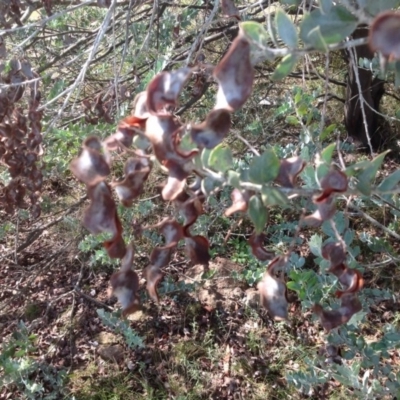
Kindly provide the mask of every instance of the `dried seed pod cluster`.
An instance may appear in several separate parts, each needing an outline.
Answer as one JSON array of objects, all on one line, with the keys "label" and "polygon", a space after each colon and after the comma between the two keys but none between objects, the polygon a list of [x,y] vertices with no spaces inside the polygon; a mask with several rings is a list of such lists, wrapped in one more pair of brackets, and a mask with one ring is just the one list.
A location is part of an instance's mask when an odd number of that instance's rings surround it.
[{"label": "dried seed pod cluster", "polygon": [[[5,72],[5,65],[0,63],[0,85],[5,84],[0,90],[0,159],[3,165],[7,167],[11,179],[8,184],[0,189],[0,207],[10,214],[14,213],[16,209],[29,209],[32,218],[36,218],[41,214],[40,201],[40,195],[43,183],[43,176],[38,163],[43,152],[41,145],[42,141],[41,126],[42,112],[38,110],[41,98],[41,94],[38,88],[37,74],[32,70],[29,62],[24,59],[13,58],[9,63],[9,70]],[[24,115],[22,105],[18,107],[17,102],[28,101],[28,115]],[[24,96],[27,88],[29,88],[28,94]],[[25,84],[27,80],[31,83]]]},{"label": "dried seed pod cluster", "polygon": [[336,193],[342,193],[346,191],[348,186],[348,178],[343,172],[335,170],[331,170],[328,174],[324,176],[320,183],[322,191],[322,194],[315,196],[313,200],[314,203],[317,207],[314,213],[302,219],[302,224],[312,227],[318,227],[324,222],[332,218],[336,212],[335,197],[334,199]]},{"label": "dried seed pod cluster", "polygon": [[24,13],[25,9],[30,5],[28,4],[21,4],[21,0],[10,0],[8,1],[2,1],[0,4],[0,27],[5,28],[3,29],[8,29],[12,28],[13,24],[17,24],[18,26],[22,26],[21,18]]},{"label": "dried seed pod cluster", "polygon": [[350,268],[345,264],[346,258],[346,253],[341,243],[335,242],[331,242],[324,245],[322,249],[322,256],[326,259],[330,261],[330,267],[328,271],[337,277],[339,282],[345,289],[336,291],[336,296],[341,299],[341,304],[339,308],[335,310],[329,310],[323,309],[318,303],[314,307],[314,312],[320,317],[321,323],[325,330],[329,331],[349,321],[351,317],[362,309],[361,303],[357,296],[357,292],[361,290],[364,284],[362,276],[358,270]]},{"label": "dried seed pod cluster", "polygon": [[[90,137],[84,141],[80,155],[71,162],[71,171],[86,186],[90,203],[84,214],[83,224],[93,234],[105,232],[111,234],[111,239],[103,243],[110,257],[123,259],[121,271],[113,275],[112,282],[113,291],[119,298],[125,313],[137,309],[130,304],[136,304],[136,276],[125,266],[132,262],[125,261],[131,251],[124,243],[122,228],[111,189],[114,189],[123,205],[130,206],[141,193],[152,167],[147,147],[152,147],[153,153],[159,163],[168,173],[168,178],[162,190],[163,199],[174,203],[183,218],[183,224],[169,219],[147,229],[158,228],[165,238],[165,245],[155,248],[150,256],[150,264],[143,270],[143,275],[147,281],[147,289],[151,298],[158,302],[157,285],[162,278],[162,268],[168,264],[172,251],[180,240],[184,240],[187,254],[193,264],[208,264],[210,258],[208,241],[204,236],[191,234],[191,228],[203,211],[202,205],[204,196],[199,187],[188,187],[186,180],[194,169],[193,158],[204,148],[211,149],[218,145],[228,134],[231,124],[230,114],[243,105],[251,93],[254,76],[253,68],[250,62],[250,44],[241,32],[225,56],[214,70],[214,76],[219,86],[215,107],[200,124],[183,124],[172,112],[178,104],[178,97],[197,67],[191,68],[182,68],[176,71],[159,73],[149,84],[146,91],[138,94],[135,100],[132,115],[125,118],[118,125],[117,132],[101,142],[98,138]],[[126,160],[122,179],[107,184],[106,179],[110,174],[114,151],[134,155]],[[189,136],[197,148],[186,152],[179,146],[184,134]],[[135,136],[140,136],[146,145],[134,151],[130,149]],[[89,116],[93,109],[93,105],[85,102],[84,106]]]},{"label": "dried seed pod cluster", "polygon": [[[336,291],[336,296],[341,299],[341,306],[336,310],[325,310],[317,303],[312,310],[320,317],[323,328],[328,331],[349,321],[352,316],[361,310],[361,304],[356,294],[363,286],[363,279],[361,273],[357,270],[347,267],[345,263],[346,257],[345,250],[340,243],[328,243],[322,249],[322,256],[331,262],[329,272],[336,276],[344,289]],[[288,259],[282,256],[273,259],[269,264],[262,280],[258,285],[261,303],[267,310],[271,317],[277,320],[286,320],[288,315],[287,289],[283,280],[276,276],[276,271],[284,268]],[[315,227],[332,218],[336,211],[334,195],[347,191],[348,177],[341,171],[331,170],[321,180],[322,193],[314,197],[313,201],[317,208],[315,212],[304,218],[301,222],[306,225]],[[278,183],[284,183],[289,187],[294,187],[295,177],[304,167],[300,162],[294,160],[282,160]],[[254,232],[249,240],[253,255],[261,261],[270,261],[274,254],[267,251],[263,246],[264,235]],[[242,206],[240,211],[245,211],[246,207]]]}]

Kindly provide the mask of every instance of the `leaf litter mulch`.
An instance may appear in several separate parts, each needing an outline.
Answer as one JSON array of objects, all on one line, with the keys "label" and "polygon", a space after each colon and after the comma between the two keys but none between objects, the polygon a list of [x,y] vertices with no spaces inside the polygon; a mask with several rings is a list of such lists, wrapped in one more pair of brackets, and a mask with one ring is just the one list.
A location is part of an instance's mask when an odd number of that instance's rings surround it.
[{"label": "leaf litter mulch", "polygon": [[[22,321],[30,335],[35,335],[32,346],[24,355],[35,362],[38,369],[29,372],[26,378],[43,386],[43,391],[30,398],[81,399],[244,399],[309,398],[322,399],[339,390],[337,382],[316,388],[310,396],[304,396],[287,386],[284,374],[290,370],[298,370],[309,353],[324,350],[320,325],[312,318],[311,313],[301,316],[300,305],[295,300],[291,305],[292,324],[274,324],[259,307],[256,290],[232,278],[232,273],[243,268],[219,256],[210,264],[211,277],[202,281],[203,270],[200,266],[191,267],[179,262],[167,272],[179,277],[177,282],[196,285],[189,291],[172,290],[158,305],[146,300],[143,311],[130,316],[130,325],[143,340],[145,347],[130,349],[121,335],[117,334],[103,324],[96,311],[118,309],[115,299],[109,299],[107,294],[109,278],[113,270],[98,270],[90,268],[80,257],[74,243],[55,243],[50,236],[45,236],[17,256],[17,262],[13,262],[11,257],[4,259],[0,269],[0,327],[2,344],[17,339]],[[393,316],[399,309],[398,303],[385,302],[371,308],[370,322],[381,325],[386,321],[393,321]],[[22,386],[9,383],[0,390],[0,399],[23,399]],[[398,352],[393,352],[392,363],[398,363]],[[12,356],[18,358],[18,345]]]}]

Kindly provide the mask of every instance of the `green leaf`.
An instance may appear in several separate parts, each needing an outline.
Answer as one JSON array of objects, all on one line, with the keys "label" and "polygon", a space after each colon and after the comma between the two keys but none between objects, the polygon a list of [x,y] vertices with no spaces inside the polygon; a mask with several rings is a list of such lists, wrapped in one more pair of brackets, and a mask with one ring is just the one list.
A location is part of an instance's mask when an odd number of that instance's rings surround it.
[{"label": "green leaf", "polygon": [[330,261],[322,258],[320,258],[319,265],[319,271],[321,274],[326,273],[328,269],[329,269],[331,265]]},{"label": "green leaf", "polygon": [[[190,132],[188,132],[182,137],[179,143],[179,148],[185,152],[189,153],[192,150],[197,148],[197,146],[195,142],[192,139]],[[136,135],[139,136],[141,135]]]},{"label": "green leaf", "polygon": [[284,206],[287,202],[287,198],[279,189],[268,187],[263,186],[261,192],[261,198],[265,206],[276,206],[274,205]]},{"label": "green leaf", "polygon": [[[333,220],[336,226],[336,228],[339,234],[342,235],[349,226],[349,220],[343,212],[339,211],[334,215]],[[336,233],[333,229],[330,221],[326,221],[322,224],[321,228],[324,233],[332,238],[336,239]]]},{"label": "green leaf", "polygon": [[336,128],[336,124],[332,124],[327,127],[324,128],[320,135],[320,139],[323,140],[327,139],[330,135]]},{"label": "green leaf", "polygon": [[352,382],[350,378],[349,378],[352,374],[351,369],[347,366],[336,366],[335,364],[335,368],[340,373],[333,373],[332,376],[340,383],[346,387],[347,387],[351,386]]},{"label": "green leaf", "polygon": [[127,322],[122,320],[114,314],[104,311],[104,309],[97,309],[97,313],[100,318],[105,325],[113,329],[116,333],[124,335],[126,342],[130,348],[138,347],[145,347],[142,338],[129,326]]},{"label": "green leaf", "polygon": [[301,149],[300,156],[304,161],[309,162],[311,161],[311,157],[309,147],[305,146]]},{"label": "green leaf", "polygon": [[304,97],[304,94],[302,90],[297,90],[297,91],[294,97],[294,101],[295,105],[297,105],[301,102],[299,101],[303,101]]},{"label": "green leaf", "polygon": [[300,117],[304,117],[310,114],[310,109],[309,104],[308,104],[305,102],[301,102],[297,107],[297,113]]},{"label": "green leaf", "polygon": [[299,283],[292,281],[288,281],[286,285],[288,289],[296,292],[300,291],[302,287]]},{"label": "green leaf", "polygon": [[243,181],[249,181],[250,177],[249,179],[249,170],[248,168],[247,168],[240,169],[240,173],[239,171],[240,176],[240,180]]},{"label": "green leaf", "polygon": [[28,381],[26,382],[25,383],[26,389],[31,393],[38,393],[43,391],[44,389],[42,385],[34,382],[35,383],[31,383]]},{"label": "green leaf", "polygon": [[289,54],[284,57],[278,65],[273,74],[271,80],[276,81],[281,80],[291,73],[295,66],[297,61],[297,56],[293,54]]},{"label": "green leaf", "polygon": [[267,209],[264,205],[260,198],[256,194],[250,198],[249,203],[248,210],[248,214],[255,227],[256,234],[260,234],[263,230],[268,220],[268,213]]},{"label": "green leaf", "polygon": [[332,4],[332,0],[319,0],[320,7],[322,12],[325,14],[329,14],[330,10],[331,11],[333,3]]},{"label": "green leaf", "polygon": [[260,45],[265,45],[267,44],[269,39],[269,35],[268,33],[264,28],[262,24],[256,22],[250,21],[246,21],[239,24],[240,28],[244,34],[249,40],[255,44]]},{"label": "green leaf", "polygon": [[378,189],[379,190],[383,192],[389,191],[393,189],[400,181],[400,169],[391,174],[387,177],[379,184]]},{"label": "green leaf", "polygon": [[277,29],[279,35],[282,40],[288,47],[293,49],[297,47],[298,41],[298,37],[296,29],[292,21],[286,13],[282,9],[278,9],[275,16],[275,22]]},{"label": "green leaf", "polygon": [[230,169],[233,165],[233,159],[231,149],[221,144],[212,150],[209,156],[208,163],[209,166],[219,172],[225,172]]},{"label": "green leaf", "polygon": [[378,171],[381,166],[385,156],[391,150],[388,150],[375,157],[361,173],[358,177],[357,187],[360,191],[362,193],[366,195],[370,195],[371,191],[371,185],[376,176]]},{"label": "green leaf", "polygon": [[347,246],[350,246],[354,239],[355,235],[354,231],[349,229],[346,229],[344,234],[343,238]]},{"label": "green leaf", "polygon": [[317,166],[317,174],[318,180],[320,180],[329,173],[330,169],[331,169],[330,165],[329,165],[325,163],[321,163],[321,164]]},{"label": "green leaf", "polygon": [[327,44],[334,44],[339,42],[351,34],[356,28],[358,24],[357,18],[350,13],[344,6],[333,6],[329,13],[324,14],[319,8],[304,17],[300,27],[300,38],[308,45],[314,45],[312,36],[310,41],[309,34],[317,27],[319,27],[322,37]]},{"label": "green leaf", "polygon": [[209,166],[208,161],[210,157],[210,153],[212,152],[212,149],[208,149],[204,148],[201,154],[201,162],[203,166],[203,167],[208,168]]},{"label": "green leaf", "polygon": [[285,118],[285,122],[291,125],[299,125],[299,121],[297,117],[293,116],[288,116]]},{"label": "green leaf", "polygon": [[390,10],[391,9],[396,8],[400,5],[400,1],[398,0],[366,0],[366,4],[365,8],[367,12],[373,16],[375,16],[381,12],[386,10]]},{"label": "green leaf", "polygon": [[207,196],[208,196],[216,189],[221,186],[221,182],[219,182],[216,180],[210,177],[206,177],[202,180],[201,184],[201,188],[203,193]]},{"label": "green leaf", "polygon": [[345,173],[348,177],[355,176],[363,170],[369,165],[370,161],[368,160],[363,160],[347,167],[346,168]]},{"label": "green leaf", "polygon": [[317,184],[316,180],[315,171],[314,167],[311,165],[306,165],[306,166],[300,175],[300,176],[303,180],[305,183],[305,187],[310,188],[314,188]]},{"label": "green leaf", "polygon": [[388,341],[393,342],[400,343],[400,333],[396,332],[389,332],[384,335],[384,339]]},{"label": "green leaf", "polygon": [[316,256],[318,257],[322,257],[321,251],[322,243],[322,238],[320,235],[316,234],[313,234],[308,242],[310,251]]},{"label": "green leaf", "polygon": [[307,44],[319,51],[326,53],[328,51],[328,47],[326,42],[323,37],[319,26],[317,26],[311,30],[308,34]]},{"label": "green leaf", "polygon": [[64,89],[65,85],[65,81],[62,79],[61,79],[57,81],[51,89],[48,96],[47,100],[51,100],[61,93]]},{"label": "green leaf", "polygon": [[255,156],[252,161],[249,168],[249,179],[254,183],[260,184],[267,183],[274,180],[278,176],[280,165],[279,159],[275,153],[272,148],[268,148],[264,153],[259,156]]},{"label": "green leaf", "polygon": [[269,50],[269,43],[270,36],[269,34],[260,23],[255,22],[251,21],[246,21],[239,24],[240,30],[249,41],[250,43],[251,54],[250,55],[251,59],[251,63],[254,65],[261,61],[265,60],[269,60],[271,61],[275,59],[275,55],[273,51]]},{"label": "green leaf", "polygon": [[101,319],[103,324],[109,327],[114,329],[118,323],[118,318],[114,315],[111,313],[107,312],[103,309],[98,309],[96,310],[98,315]]},{"label": "green leaf", "polygon": [[231,170],[229,170],[227,174],[227,178],[228,184],[234,187],[235,188],[239,188],[240,186],[240,175],[238,172]]},{"label": "green leaf", "polygon": [[321,158],[325,163],[330,164],[332,160],[333,152],[334,151],[336,147],[336,143],[332,143],[323,149],[321,153]]}]

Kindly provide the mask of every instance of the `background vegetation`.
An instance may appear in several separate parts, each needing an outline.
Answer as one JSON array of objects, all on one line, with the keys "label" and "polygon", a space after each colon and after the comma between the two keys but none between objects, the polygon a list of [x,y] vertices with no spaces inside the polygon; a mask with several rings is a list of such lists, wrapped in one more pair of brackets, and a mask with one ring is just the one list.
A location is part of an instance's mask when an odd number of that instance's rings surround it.
[{"label": "background vegetation", "polygon": [[[1,389],[0,398],[59,399],[202,399],[329,398],[392,399],[399,395],[399,273],[398,122],[398,62],[391,62],[383,73],[379,58],[367,45],[368,29],[378,12],[399,7],[398,0],[374,1],[263,1],[231,3],[225,1],[151,2],[104,0],[72,1],[42,0],[11,0],[0,3],[0,106],[1,126],[0,266]],[[200,64],[217,66],[239,31],[239,21],[255,21],[265,28],[252,37],[255,76],[251,95],[243,107],[231,114],[232,126],[222,146],[232,151],[232,171],[248,170],[258,153],[275,155],[280,159],[298,156],[308,164],[299,176],[298,193],[289,198],[278,191],[270,193],[268,205],[228,217],[223,214],[231,204],[231,185],[204,180],[203,189],[209,193],[192,233],[208,236],[212,258],[209,271],[188,265],[183,244],[178,246],[159,286],[160,304],[155,306],[141,290],[144,309],[123,320],[114,299],[107,297],[108,280],[120,262],[109,257],[102,244],[107,235],[91,235],[80,224],[87,199],[86,190],[69,171],[70,160],[78,156],[83,140],[92,135],[104,139],[115,132],[119,121],[131,113],[133,100],[159,72]],[[365,284],[359,295],[363,308],[346,324],[325,333],[312,308],[315,303],[337,310],[337,278],[326,272],[329,266],[321,251],[325,242],[340,240],[346,245],[347,265],[362,272]],[[253,257],[247,242],[259,220],[265,218],[265,245],[272,254],[290,254],[284,277],[288,291],[290,322],[273,322],[259,302],[256,288],[268,264]],[[150,225],[176,213],[173,206],[160,198],[160,186],[167,176],[161,168],[153,168],[140,198],[129,208],[118,206],[126,243],[134,238],[137,224]],[[299,228],[300,219],[314,210],[311,195],[318,192],[320,177],[332,166],[348,173],[349,189],[337,197],[337,213],[318,228]],[[174,114],[186,122],[201,122],[214,105],[218,85],[209,72],[191,77],[181,94]],[[135,271],[146,267],[151,250],[164,242],[157,230],[146,230],[136,241]],[[113,169],[114,177],[123,175],[123,156],[117,156]],[[213,163],[209,169],[224,170],[224,164]],[[376,153],[388,149],[392,152],[378,158]],[[10,132],[11,117],[19,121]],[[211,155],[203,151],[203,162]]]}]

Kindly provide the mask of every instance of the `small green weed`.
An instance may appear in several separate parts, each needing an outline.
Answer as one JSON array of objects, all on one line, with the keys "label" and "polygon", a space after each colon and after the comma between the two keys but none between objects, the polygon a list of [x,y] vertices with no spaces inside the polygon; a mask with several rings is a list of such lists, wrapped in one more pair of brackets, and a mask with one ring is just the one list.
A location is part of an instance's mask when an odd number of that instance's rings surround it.
[{"label": "small green weed", "polygon": [[9,341],[2,344],[0,356],[0,386],[7,387],[12,391],[18,390],[21,395],[20,399],[32,399],[57,400],[63,397],[64,390],[63,386],[65,378],[65,373],[49,365],[36,360],[33,355],[36,351],[35,341],[38,336],[30,334],[23,322],[19,322],[17,330],[14,333]]}]

